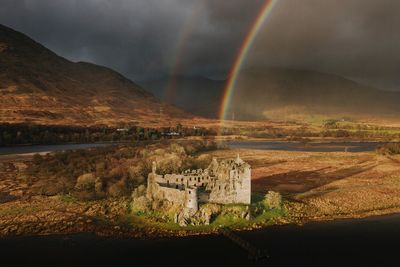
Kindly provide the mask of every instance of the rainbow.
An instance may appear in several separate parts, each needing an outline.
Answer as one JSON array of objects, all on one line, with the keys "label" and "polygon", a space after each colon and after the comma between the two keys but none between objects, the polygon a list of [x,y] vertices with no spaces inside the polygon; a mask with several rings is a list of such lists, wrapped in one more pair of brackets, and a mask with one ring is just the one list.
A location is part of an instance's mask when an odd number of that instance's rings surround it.
[{"label": "rainbow", "polygon": [[184,24],[180,32],[178,40],[174,50],[173,57],[172,55],[173,60],[171,65],[170,78],[166,87],[164,91],[164,99],[168,103],[173,103],[175,97],[176,91],[176,87],[177,79],[176,75],[181,73],[182,61],[187,43],[193,31],[193,29],[197,24],[200,15],[200,11],[201,11],[203,7],[202,5],[202,1],[198,1],[192,8],[188,18]]},{"label": "rainbow", "polygon": [[257,36],[258,33],[265,22],[269,17],[274,7],[278,0],[266,0],[261,9],[259,13],[252,24],[239,49],[238,54],[230,71],[228,77],[224,90],[222,100],[220,107],[220,117],[221,123],[226,120],[227,114],[226,114],[233,96],[237,81],[239,73]]}]

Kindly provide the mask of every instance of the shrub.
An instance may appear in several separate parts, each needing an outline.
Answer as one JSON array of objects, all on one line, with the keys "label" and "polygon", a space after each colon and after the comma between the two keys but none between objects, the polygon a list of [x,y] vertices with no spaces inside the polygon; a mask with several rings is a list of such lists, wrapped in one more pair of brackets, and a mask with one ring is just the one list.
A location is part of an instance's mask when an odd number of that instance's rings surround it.
[{"label": "shrub", "polygon": [[282,202],[282,197],[280,193],[272,191],[268,191],[268,192],[265,196],[264,201],[264,205],[268,208],[273,209],[277,209],[281,208]]},{"label": "shrub", "polygon": [[36,153],[37,154],[34,154],[33,158],[33,162],[35,165],[39,165],[43,162],[43,158],[40,154]]},{"label": "shrub", "polygon": [[211,157],[207,155],[198,155],[199,152],[216,148],[214,142],[189,141],[191,142],[166,144],[160,143],[143,146],[114,146],[97,148],[85,150],[73,150],[48,154],[45,156],[35,155],[32,162],[30,162],[24,174],[30,179],[28,183],[32,183],[36,193],[53,195],[58,193],[71,194],[78,198],[87,200],[101,198],[108,196],[115,196],[128,195],[138,186],[146,183],[146,177],[151,171],[153,161],[157,162],[159,174],[176,173],[188,168],[206,168]]},{"label": "shrub", "polygon": [[323,126],[325,127],[323,128],[330,129],[337,129],[338,127],[338,120],[330,119],[325,121]]},{"label": "shrub", "polygon": [[132,195],[131,194],[132,199],[136,199],[140,197],[145,196],[146,192],[146,187],[147,186],[141,185],[139,186],[133,190]]},{"label": "shrub", "polygon": [[206,169],[204,168],[207,168],[209,166],[212,160],[212,156],[208,154],[202,154],[196,158],[194,164],[195,162],[196,168]]},{"label": "shrub", "polygon": [[122,179],[110,185],[107,190],[108,195],[112,197],[119,197],[123,196],[127,194],[126,181],[125,179]]},{"label": "shrub", "polygon": [[173,143],[173,144],[170,145],[170,150],[171,152],[175,152],[177,154],[185,155],[185,150],[181,145]]},{"label": "shrub", "polygon": [[168,153],[170,154],[166,154],[162,157],[156,157],[157,167],[159,174],[175,173],[180,172],[181,169],[183,164],[182,159],[182,157],[177,155],[174,153]]},{"label": "shrub", "polygon": [[96,180],[95,176],[91,173],[86,173],[88,174],[84,174],[78,177],[75,187],[76,189],[81,190],[90,190],[94,189]]},{"label": "shrub", "polygon": [[96,171],[96,175],[97,174],[99,175],[104,173],[106,169],[106,165],[105,162],[99,162],[97,163],[96,163],[95,167]]},{"label": "shrub", "polygon": [[109,175],[111,177],[114,179],[115,179],[119,180],[128,176],[128,169],[125,165],[121,164],[117,164],[119,165],[115,167],[110,170]]},{"label": "shrub", "polygon": [[146,178],[145,178],[148,174],[149,172],[142,162],[137,165],[128,167],[128,170],[129,178],[134,184],[138,185],[143,184],[146,180]]},{"label": "shrub", "polygon": [[191,155],[195,154],[197,151],[195,147],[196,146],[194,146],[190,144],[186,145],[184,149],[185,149],[186,154]]},{"label": "shrub", "polygon": [[131,206],[131,211],[134,213],[138,214],[142,214],[147,212],[150,211],[150,206],[151,204],[147,198],[143,196],[136,198],[132,201]]},{"label": "shrub", "polygon": [[94,189],[95,189],[96,196],[100,197],[104,196],[105,192],[104,191],[104,184],[102,180],[103,179],[97,178],[95,181]]},{"label": "shrub", "polygon": [[166,154],[166,150],[164,149],[158,148],[160,149],[156,149],[154,152],[154,154],[160,156],[164,156]]}]

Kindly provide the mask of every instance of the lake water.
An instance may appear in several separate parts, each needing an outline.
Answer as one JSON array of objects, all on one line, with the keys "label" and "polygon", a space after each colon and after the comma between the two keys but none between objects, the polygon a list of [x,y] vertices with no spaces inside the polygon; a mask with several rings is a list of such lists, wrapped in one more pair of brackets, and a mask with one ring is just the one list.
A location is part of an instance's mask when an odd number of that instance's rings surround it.
[{"label": "lake water", "polygon": [[233,141],[225,143],[231,148],[250,149],[272,150],[291,151],[316,152],[345,152],[343,151],[352,152],[367,152],[374,151],[376,148],[385,143],[377,142],[335,142],[329,143],[323,142],[307,143],[307,144],[296,142],[288,142],[280,141],[282,142],[272,141]]},{"label": "lake water", "polygon": [[[352,142],[314,143],[304,144],[296,142],[272,141],[232,141],[226,143],[230,148],[253,149],[271,150],[292,151],[324,152],[342,152],[347,150],[349,152],[365,152],[374,151],[379,146],[383,144],[378,142]],[[14,146],[0,147],[0,155],[28,154],[35,153],[60,151],[64,150],[83,149],[112,145],[112,143],[93,143],[91,144],[73,144],[51,145]]]},{"label": "lake water", "polygon": [[90,144],[72,144],[50,145],[38,145],[16,146],[12,146],[0,147],[0,155],[26,154],[46,152],[50,152],[68,150],[81,149],[85,149],[110,145],[112,145],[112,143],[92,143]]},{"label": "lake water", "polygon": [[246,252],[224,237],[219,235],[175,238],[163,238],[144,240],[139,239],[99,237],[93,234],[60,235],[21,237],[10,237],[0,239],[0,266],[191,266],[325,266],[398,266],[400,259],[398,255],[398,244],[400,240],[400,215],[393,215],[357,220],[349,220],[307,224],[303,226],[274,226],[254,231],[237,233],[244,239],[260,249],[266,250],[270,258],[259,262],[250,261]]}]

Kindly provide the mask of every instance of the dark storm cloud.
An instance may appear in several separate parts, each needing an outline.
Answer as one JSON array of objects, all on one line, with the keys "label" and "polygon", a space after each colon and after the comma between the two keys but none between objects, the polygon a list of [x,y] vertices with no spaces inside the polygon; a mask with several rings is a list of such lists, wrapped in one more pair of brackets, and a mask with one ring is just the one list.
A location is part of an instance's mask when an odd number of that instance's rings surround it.
[{"label": "dark storm cloud", "polygon": [[[264,0],[62,0],[0,0],[0,23],[22,31],[61,55],[75,61],[88,61],[111,67],[136,80],[151,78],[168,74],[174,69],[175,56],[180,54],[180,67],[174,70],[187,74],[218,76],[226,75],[244,36]],[[261,31],[247,61],[246,66],[259,65],[271,67],[303,68],[335,73],[360,80],[374,85],[391,89],[396,89],[400,83],[400,31],[396,28],[400,27],[400,1],[394,0],[279,0],[272,15]],[[181,53],[177,53],[176,47],[181,48]]]},{"label": "dark storm cloud", "polygon": [[84,1],[80,0],[0,0],[2,8],[0,10],[0,22],[27,34],[63,56],[75,61],[82,60],[107,65],[133,77],[144,75],[149,72],[159,73],[165,70],[168,66],[167,58],[175,43],[179,29],[185,22],[186,16],[190,12],[191,4],[178,0],[164,0],[160,1],[150,0],[137,1],[123,0],[88,0]]},{"label": "dark storm cloud", "polygon": [[400,79],[398,73],[400,69],[400,32],[398,28],[400,24],[400,2],[393,0],[348,0],[332,1],[310,0],[282,0],[276,7],[272,17],[260,34],[249,60],[249,65],[254,64],[268,65],[274,67],[278,65],[285,67],[312,69],[331,73],[335,73],[356,79],[372,85],[389,89],[399,89]]}]

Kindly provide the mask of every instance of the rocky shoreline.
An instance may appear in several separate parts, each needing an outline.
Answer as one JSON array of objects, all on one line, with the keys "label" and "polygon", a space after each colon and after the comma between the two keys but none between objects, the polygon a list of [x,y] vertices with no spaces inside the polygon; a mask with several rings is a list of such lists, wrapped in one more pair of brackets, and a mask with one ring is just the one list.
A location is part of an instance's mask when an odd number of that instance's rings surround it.
[{"label": "rocky shoreline", "polygon": [[[146,239],[157,238],[167,238],[189,236],[218,234],[218,228],[198,229],[194,228],[186,229],[183,227],[177,230],[165,229],[160,227],[141,225],[136,225],[132,222],[122,221],[121,217],[126,210],[128,199],[121,200],[105,201],[98,203],[66,203],[58,198],[54,197],[35,197],[28,202],[19,200],[7,203],[14,211],[7,210],[4,206],[0,213],[0,237],[15,236],[49,235],[60,234],[93,233],[100,236],[132,238]],[[280,218],[276,218],[270,221],[266,222],[250,224],[244,227],[232,228],[239,231],[250,231],[274,225],[287,225],[291,224],[302,225],[309,223],[339,220],[349,220],[388,215],[398,213],[400,213],[400,207],[390,207],[386,209],[365,211],[348,214],[339,214],[326,216],[322,216],[307,214],[300,211],[294,212],[295,208],[289,204],[288,209],[288,216]]]}]

